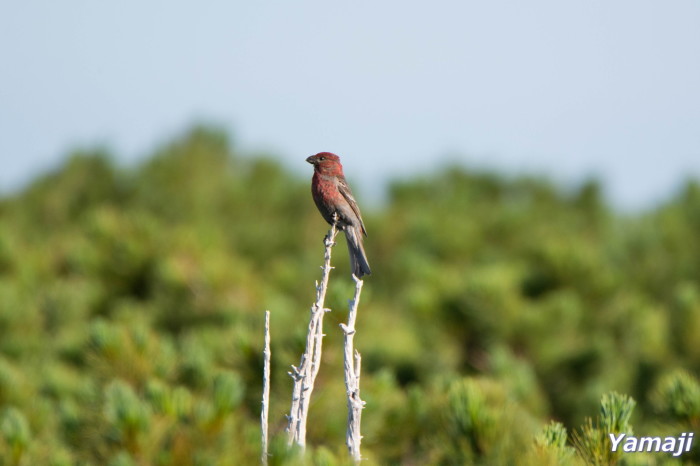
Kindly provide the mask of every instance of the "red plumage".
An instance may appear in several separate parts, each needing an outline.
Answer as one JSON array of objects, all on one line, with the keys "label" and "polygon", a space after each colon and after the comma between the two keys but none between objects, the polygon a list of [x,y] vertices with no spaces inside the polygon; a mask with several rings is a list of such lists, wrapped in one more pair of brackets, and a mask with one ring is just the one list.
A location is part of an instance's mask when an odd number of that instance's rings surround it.
[{"label": "red plumage", "polygon": [[367,236],[359,208],[345,179],[339,157],[329,152],[322,152],[305,159],[315,167],[311,186],[312,196],[322,216],[329,224],[333,224],[333,214],[336,213],[338,217],[337,225],[345,234],[349,252],[352,273],[358,278],[371,273],[363,245],[363,235]]}]

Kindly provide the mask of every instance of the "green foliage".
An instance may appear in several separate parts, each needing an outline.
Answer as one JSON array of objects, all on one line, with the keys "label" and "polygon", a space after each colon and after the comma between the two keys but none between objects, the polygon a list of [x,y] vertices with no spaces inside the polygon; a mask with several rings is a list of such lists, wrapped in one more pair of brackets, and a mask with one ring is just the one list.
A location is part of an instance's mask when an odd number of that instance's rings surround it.
[{"label": "green foliage", "polygon": [[[700,432],[700,383],[697,378],[684,369],[677,369],[667,373],[658,380],[650,398],[656,414],[661,422],[658,431],[666,433],[670,432],[677,436],[684,432]],[[700,465],[700,450],[694,447],[689,454],[684,455],[684,460],[689,460]]]},{"label": "green foliage", "polygon": [[656,408],[661,415],[669,419],[686,423],[695,429],[700,427],[700,384],[696,378],[682,370],[678,370],[666,375],[660,379],[653,397],[653,401]]},{"label": "green foliage", "polygon": [[628,396],[613,392],[603,395],[601,402],[600,415],[595,423],[588,417],[580,431],[574,434],[573,442],[580,457],[588,464],[599,466],[616,464],[622,454],[620,450],[612,452],[609,435],[623,433],[632,436],[633,430],[629,423],[636,402]]},{"label": "green foliage", "polygon": [[[488,379],[469,378],[453,382],[449,388],[445,414],[448,424],[448,441],[451,445],[444,460],[454,464],[476,463],[481,464],[513,464],[530,445],[534,434],[532,419],[513,402],[503,385]],[[519,425],[517,430],[506,428],[510,425]]]},{"label": "green foliage", "polygon": [[0,434],[2,435],[3,445],[2,451],[5,457],[8,458],[11,464],[19,464],[20,461],[29,444],[31,435],[27,420],[21,411],[15,408],[10,407],[5,409],[0,416]]},{"label": "green foliage", "polygon": [[130,452],[136,452],[140,450],[139,437],[150,429],[151,410],[150,406],[138,398],[131,386],[121,381],[115,381],[106,387],[104,414],[111,433],[109,435],[113,441],[123,446]]},{"label": "green foliage", "polygon": [[[291,388],[287,366],[299,362],[326,226],[309,197],[308,175],[299,178],[270,157],[245,157],[220,130],[198,127],[159,148],[139,166],[117,167],[104,149],[76,151],[57,169],[36,179],[28,188],[0,199],[0,464],[161,465],[252,464],[258,462],[263,310],[272,310],[271,464],[349,464],[344,447],[345,421],[341,323],[352,288],[344,245],[335,248],[323,362],[311,406],[306,457],[287,448],[284,433]],[[607,207],[602,186],[595,179],[565,190],[545,180],[448,167],[441,171],[392,182],[385,204],[376,207],[358,195],[370,236],[366,245],[374,273],[365,282],[355,342],[363,357],[363,451],[367,464],[529,464],[635,463],[635,455],[609,455],[607,432],[630,432],[631,397],[605,394],[614,390],[636,399],[634,430],[642,435],[669,435],[700,430],[700,344],[700,241],[700,187],[691,180],[666,203],[644,213],[622,215]],[[691,451],[682,461],[700,465],[699,452]],[[651,454],[648,460],[667,465],[668,457]],[[583,421],[602,404],[599,419]]]},{"label": "green foliage", "polygon": [[534,464],[548,465],[575,464],[575,449],[567,445],[567,429],[559,422],[552,421],[545,426],[535,439],[534,451],[531,456]]}]

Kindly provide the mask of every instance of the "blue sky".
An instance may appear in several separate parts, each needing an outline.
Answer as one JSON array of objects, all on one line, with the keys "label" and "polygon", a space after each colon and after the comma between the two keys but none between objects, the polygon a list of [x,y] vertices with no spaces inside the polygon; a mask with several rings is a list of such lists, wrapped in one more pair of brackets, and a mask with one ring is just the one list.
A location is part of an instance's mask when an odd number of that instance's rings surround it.
[{"label": "blue sky", "polygon": [[700,175],[700,1],[644,1],[534,1],[338,2],[124,1],[3,2],[0,11],[0,191],[18,187],[36,173],[56,166],[72,147],[106,145],[127,164],[140,159],[160,143],[198,121],[211,121],[231,130],[235,143],[245,150],[271,152],[300,173],[309,173],[304,157],[323,150],[339,153],[359,198],[375,196],[393,174],[407,175],[437,169],[448,160],[510,173],[526,172],[548,175],[569,184],[592,174],[601,177],[614,204],[624,208],[642,208],[669,196],[686,177]]}]

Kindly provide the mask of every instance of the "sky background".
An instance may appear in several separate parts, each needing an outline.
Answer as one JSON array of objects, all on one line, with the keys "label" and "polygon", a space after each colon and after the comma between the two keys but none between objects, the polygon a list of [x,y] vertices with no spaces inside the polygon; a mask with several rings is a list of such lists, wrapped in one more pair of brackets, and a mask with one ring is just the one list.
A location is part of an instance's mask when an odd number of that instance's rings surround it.
[{"label": "sky background", "polygon": [[601,178],[614,205],[626,209],[645,208],[670,196],[688,176],[700,177],[700,2],[694,0],[487,1],[382,2],[284,1],[250,2],[214,1],[126,1],[63,0],[0,3],[0,192],[17,189],[38,173],[57,166],[73,147],[108,146],[124,165],[138,161],[160,144],[198,122],[212,122],[231,131],[234,144],[245,151],[273,153],[293,170],[311,175],[304,158],[319,151],[338,152],[359,198],[381,195],[388,179],[437,169],[449,160],[511,173],[544,174],[571,185],[590,175]]}]

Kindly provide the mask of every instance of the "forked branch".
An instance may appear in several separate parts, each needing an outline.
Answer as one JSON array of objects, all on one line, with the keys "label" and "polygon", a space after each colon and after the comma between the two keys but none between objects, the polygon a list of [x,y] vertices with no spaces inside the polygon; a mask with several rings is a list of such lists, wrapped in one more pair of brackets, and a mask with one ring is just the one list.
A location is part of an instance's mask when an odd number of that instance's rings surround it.
[{"label": "forked branch", "polygon": [[298,367],[292,365],[292,369],[289,373],[293,380],[292,400],[287,429],[289,445],[297,444],[304,450],[306,442],[306,429],[310,398],[313,391],[316,377],[319,370],[321,358],[323,333],[323,315],[331,309],[325,309],[324,304],[331,268],[331,252],[338,230],[336,226],[337,215],[331,229],[324,239],[325,251],[321,282],[316,282],[316,299],[311,308],[311,314],[309,323],[305,350],[301,357],[300,363]]}]

